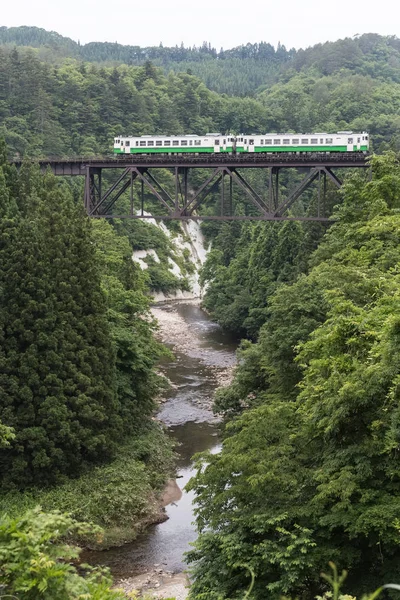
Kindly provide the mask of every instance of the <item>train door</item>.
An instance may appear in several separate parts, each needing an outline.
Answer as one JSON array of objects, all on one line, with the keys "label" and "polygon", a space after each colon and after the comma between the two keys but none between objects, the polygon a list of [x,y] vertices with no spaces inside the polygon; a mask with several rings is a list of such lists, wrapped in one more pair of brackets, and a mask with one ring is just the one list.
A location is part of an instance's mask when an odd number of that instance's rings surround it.
[{"label": "train door", "polygon": [[214,153],[219,153],[220,151],[220,140],[219,138],[215,138],[214,143]]},{"label": "train door", "polygon": [[357,137],[357,150],[360,151],[361,149],[361,137]]},{"label": "train door", "polygon": [[245,151],[244,140],[246,138],[240,137],[236,137],[235,140],[234,144],[235,148],[234,152],[235,154],[239,153],[243,153]]},{"label": "train door", "polygon": [[349,137],[347,141],[347,151],[353,151],[354,138],[353,137]]},{"label": "train door", "polygon": [[252,153],[253,152],[254,154],[255,144],[255,139],[253,138],[251,138],[249,139],[248,152]]},{"label": "train door", "polygon": [[227,138],[225,137],[226,138],[222,138],[222,146],[221,151],[226,152],[227,150]]}]

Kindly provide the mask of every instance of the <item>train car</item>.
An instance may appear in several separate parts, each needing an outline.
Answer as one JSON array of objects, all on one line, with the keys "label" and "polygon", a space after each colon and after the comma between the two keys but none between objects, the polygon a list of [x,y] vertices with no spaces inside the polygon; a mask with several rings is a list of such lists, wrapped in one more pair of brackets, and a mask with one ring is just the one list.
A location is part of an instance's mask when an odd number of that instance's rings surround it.
[{"label": "train car", "polygon": [[324,133],[302,134],[282,134],[272,133],[261,135],[237,136],[236,140],[237,152],[254,153],[280,153],[284,152],[288,153],[353,152],[368,152],[369,148],[369,136],[366,132],[356,133],[346,131],[332,134]]},{"label": "train car", "polygon": [[361,152],[365,153],[369,151],[369,135],[365,132],[357,133],[348,131],[333,133],[291,134],[283,133],[275,133],[243,135],[208,133],[204,136],[193,135],[175,136],[165,136],[161,135],[134,137],[119,136],[114,139],[114,154],[180,154],[227,153],[232,154],[255,153],[302,153]]},{"label": "train car", "polygon": [[220,150],[220,139],[222,140],[221,145],[222,151],[233,152],[233,142],[234,136],[226,136],[224,137],[217,133],[210,133],[203,136],[194,135],[172,136],[166,136],[158,135],[154,136],[126,137],[121,136],[114,139],[114,153],[119,154],[187,154],[214,153],[216,149]]}]

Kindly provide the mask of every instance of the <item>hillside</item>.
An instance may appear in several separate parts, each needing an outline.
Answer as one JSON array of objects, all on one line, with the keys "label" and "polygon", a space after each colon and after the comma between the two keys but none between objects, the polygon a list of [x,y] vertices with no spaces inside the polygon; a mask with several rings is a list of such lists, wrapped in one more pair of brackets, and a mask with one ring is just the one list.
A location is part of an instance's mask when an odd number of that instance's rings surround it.
[{"label": "hillside", "polygon": [[[113,137],[123,132],[136,135],[160,133],[201,133],[218,130],[250,133],[256,131],[336,131],[340,129],[368,130],[372,136],[375,150],[383,151],[390,143],[394,149],[400,146],[400,40],[369,34],[356,39],[325,44],[303,51],[286,51],[282,46],[275,50],[267,44],[251,45],[219,53],[205,45],[203,49],[136,49],[130,64],[110,65],[87,60],[120,60],[135,47],[102,44],[82,46],[57,34],[34,28],[2,29],[0,33],[0,116],[1,129],[12,152],[32,156],[91,156],[110,152]],[[233,90],[237,97],[212,91],[214,79],[221,88]],[[148,58],[164,63],[164,68],[156,67]],[[239,97],[247,92],[255,97]],[[144,62],[143,66],[133,65],[135,61]],[[179,70],[190,65],[184,73]],[[240,86],[243,79],[246,89]],[[193,74],[197,68],[200,76]]]},{"label": "hillside", "polygon": [[36,48],[40,59],[55,64],[67,58],[111,65],[125,64],[139,66],[150,60],[167,74],[172,70],[176,73],[188,71],[202,79],[209,89],[230,95],[242,96],[255,95],[259,89],[280,81],[286,81],[296,74],[310,69],[320,76],[327,76],[346,71],[390,82],[400,82],[400,40],[395,36],[383,36],[372,33],[318,45],[305,49],[288,49],[279,44],[277,48],[266,42],[241,45],[231,49],[216,49],[205,41],[202,46],[185,48],[184,46],[166,47],[161,46],[145,47],[106,42],[93,42],[82,44],[64,36],[35,27],[0,27],[0,45]]}]

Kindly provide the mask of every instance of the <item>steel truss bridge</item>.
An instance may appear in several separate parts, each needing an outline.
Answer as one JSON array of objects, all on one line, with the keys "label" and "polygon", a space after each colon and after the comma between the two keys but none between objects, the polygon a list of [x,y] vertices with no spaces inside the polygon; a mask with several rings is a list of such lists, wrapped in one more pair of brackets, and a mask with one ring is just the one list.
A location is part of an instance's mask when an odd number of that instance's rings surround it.
[{"label": "steel truss bridge", "polygon": [[[264,155],[260,154],[238,155],[217,154],[201,156],[156,156],[146,155],[101,159],[37,160],[42,170],[50,169],[58,176],[85,176],[84,203],[87,214],[92,217],[142,219],[150,218],[164,220],[175,219],[183,221],[191,219],[232,221],[237,220],[279,220],[330,221],[324,212],[327,183],[329,179],[338,189],[343,184],[333,169],[368,168],[368,157],[362,153],[349,152],[333,154],[300,154]],[[316,180],[318,187],[318,198],[315,216],[291,217],[287,214],[294,203]],[[283,169],[302,169],[303,179],[284,199],[280,197],[279,176]],[[232,211],[233,186],[238,186],[258,212],[256,216],[234,215]],[[249,169],[267,169],[269,184],[262,196],[256,192],[243,174]],[[220,197],[220,215],[202,216],[196,212],[210,193],[218,190]],[[157,180],[156,169],[169,169],[174,175],[174,194],[169,193]],[[151,193],[163,209],[163,215],[147,215],[144,210],[144,191]],[[195,191],[189,183],[189,172],[193,169],[208,169],[203,181]],[[118,200],[126,191],[130,196],[130,206],[128,214],[119,214],[115,206]],[[104,186],[104,172],[114,175],[114,182]],[[135,193],[134,183],[139,183],[139,190]],[[17,168],[22,163],[15,161]]]}]

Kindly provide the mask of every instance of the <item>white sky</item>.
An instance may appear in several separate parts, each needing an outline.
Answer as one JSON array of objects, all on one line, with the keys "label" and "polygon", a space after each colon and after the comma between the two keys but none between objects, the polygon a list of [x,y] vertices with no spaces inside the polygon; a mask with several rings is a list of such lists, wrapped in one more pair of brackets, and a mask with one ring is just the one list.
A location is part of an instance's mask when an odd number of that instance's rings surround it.
[{"label": "white sky", "polygon": [[143,46],[158,45],[161,41],[165,47],[182,43],[186,46],[199,45],[204,41],[208,41],[219,50],[221,46],[226,49],[250,42],[266,41],[276,45],[279,41],[287,47],[307,47],[318,43],[370,32],[400,36],[400,0],[285,0],[169,0],[67,0],[21,0],[10,2],[3,1],[0,16],[0,25],[10,26],[33,25],[54,31],[83,43],[91,41],[104,41]]}]

